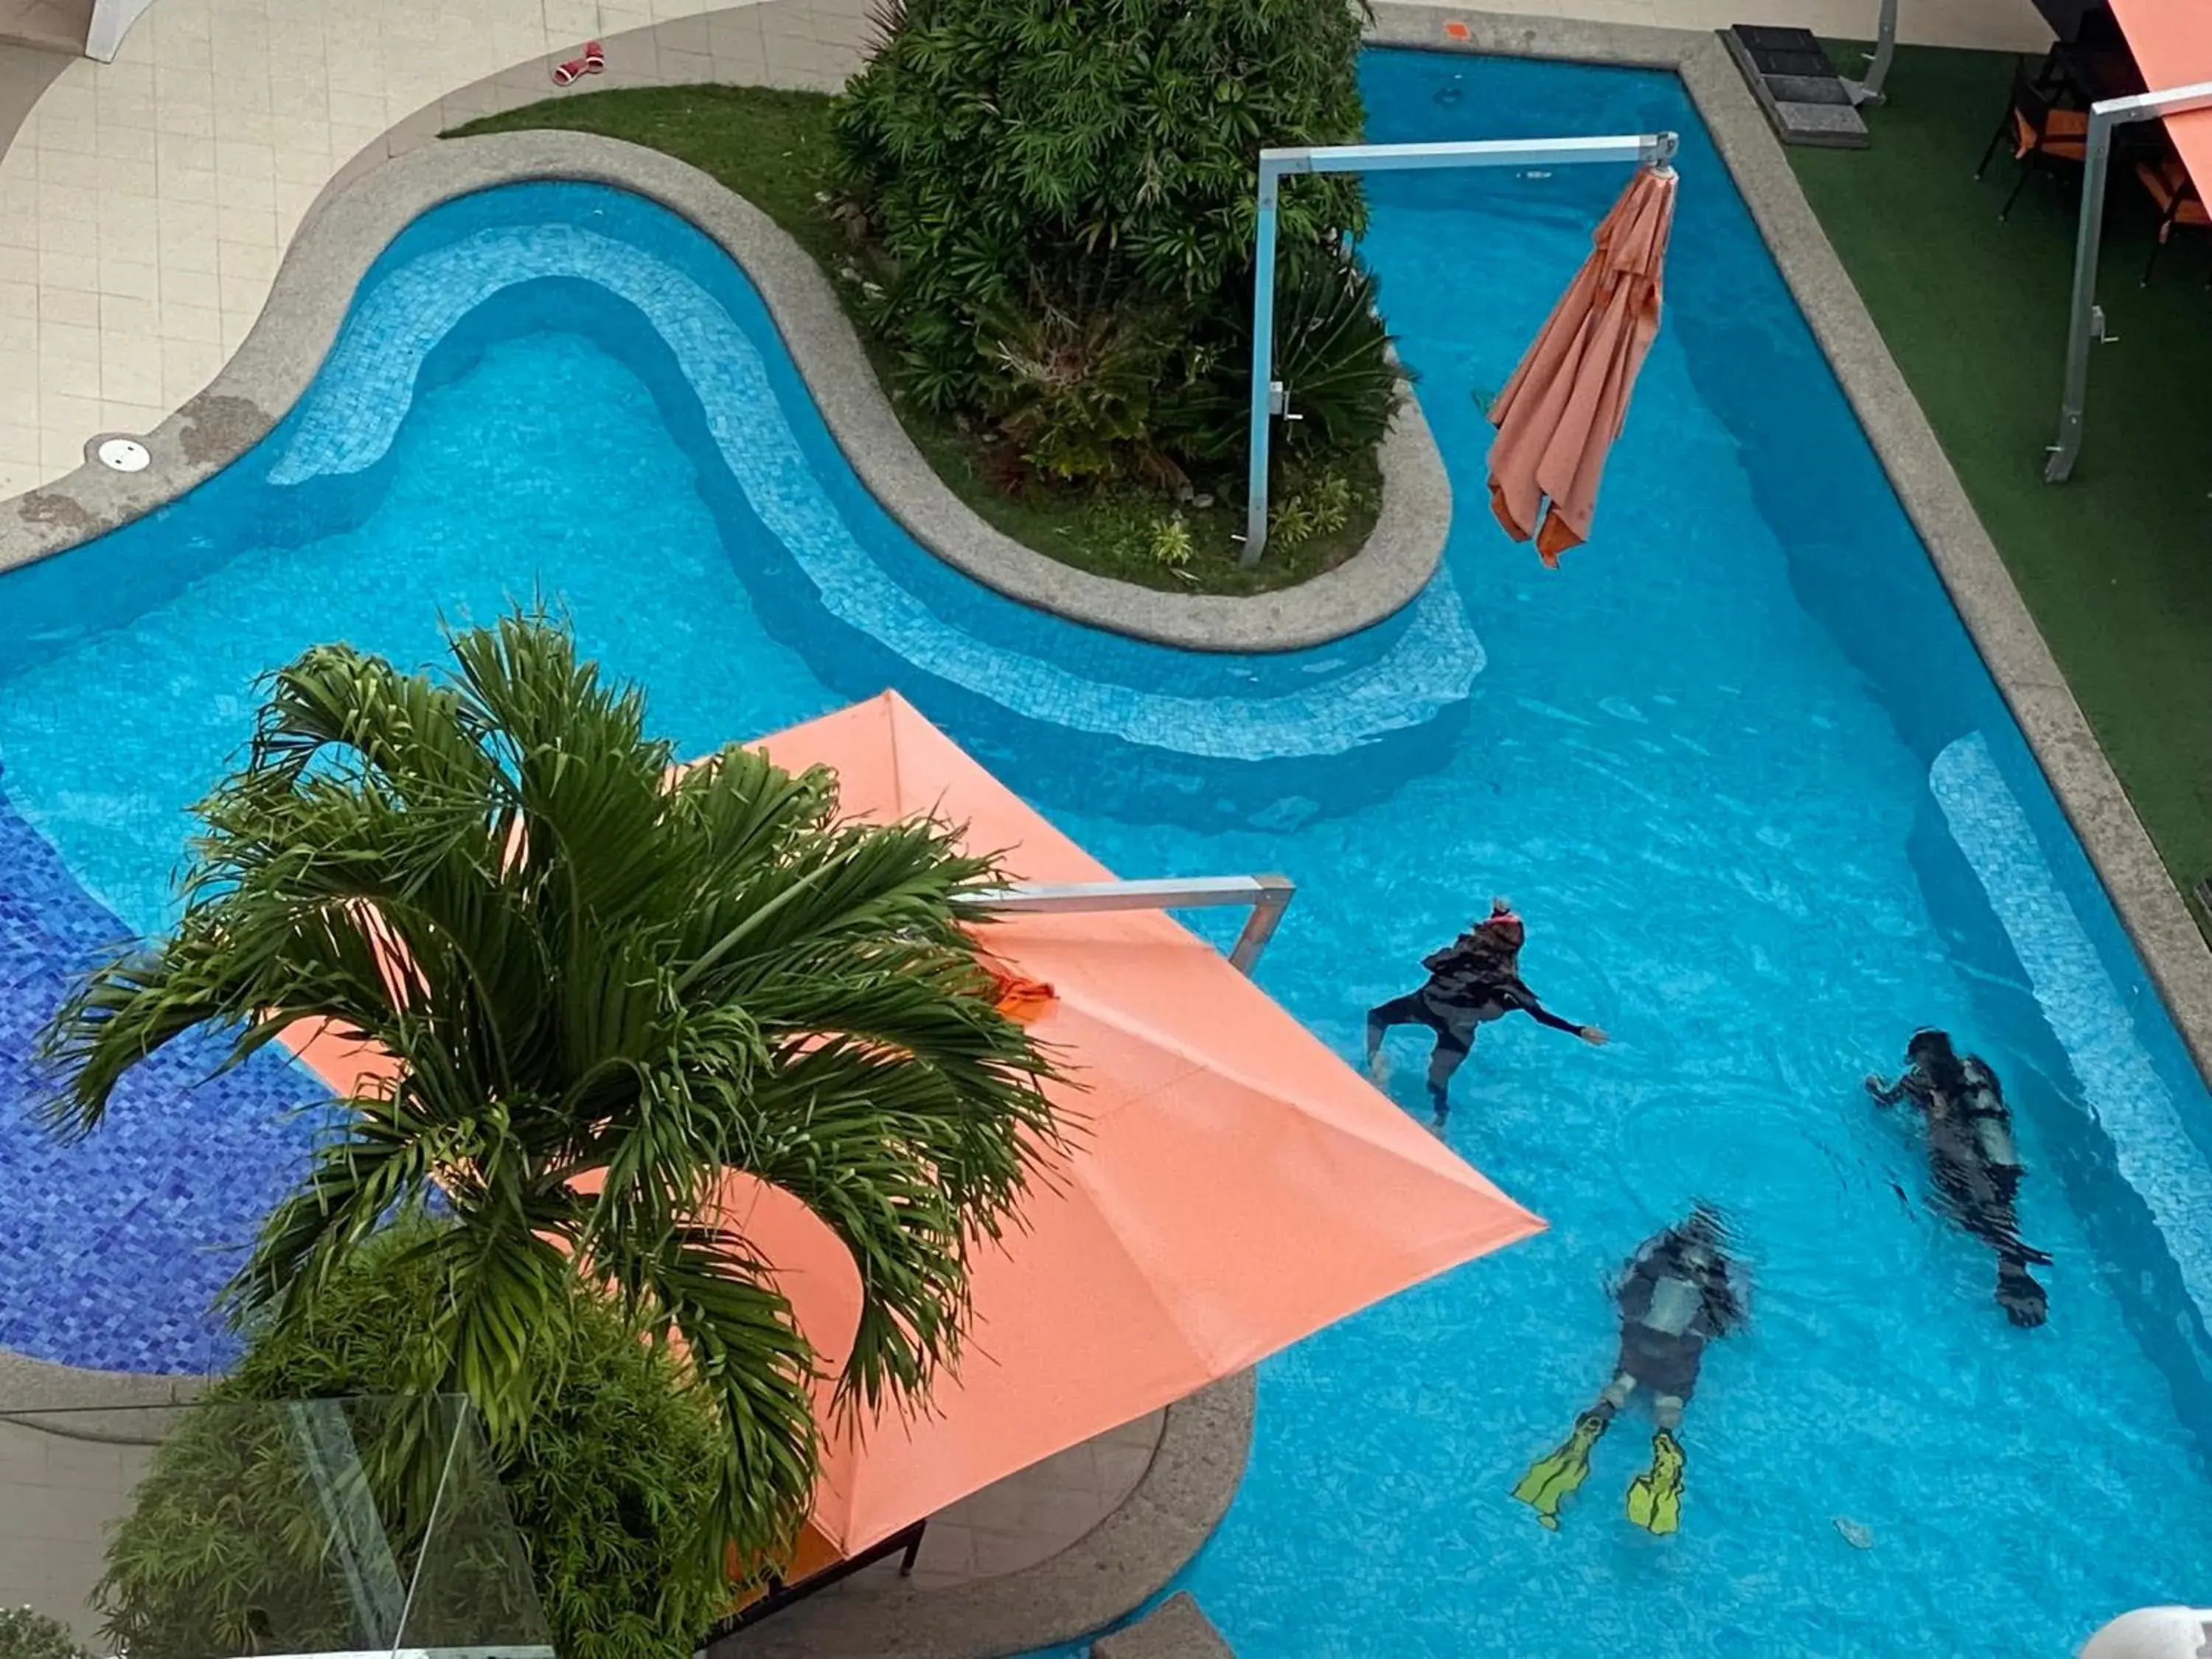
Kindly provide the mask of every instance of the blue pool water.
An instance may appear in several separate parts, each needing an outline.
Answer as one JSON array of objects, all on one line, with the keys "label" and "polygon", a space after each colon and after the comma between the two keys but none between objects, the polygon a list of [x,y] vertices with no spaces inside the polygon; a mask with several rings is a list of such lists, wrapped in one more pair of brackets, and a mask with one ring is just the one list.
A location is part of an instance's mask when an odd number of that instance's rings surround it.
[{"label": "blue pool water", "polygon": [[[653,723],[690,750],[762,732],[893,684],[1112,865],[1132,875],[1285,870],[1301,890],[1261,980],[1347,1055],[1364,1008],[1416,982],[1416,960],[1498,891],[1532,919],[1526,971],[1552,1004],[1614,1033],[1600,1052],[1520,1022],[1491,1031],[1459,1084],[1453,1144],[1553,1223],[1548,1233],[1350,1320],[1264,1366],[1253,1464],[1229,1519],[1183,1581],[1246,1659],[1346,1655],[2060,1655],[2124,1607],[2204,1595],[2208,1580],[2208,1099],[1677,83],[1656,75],[1377,52],[1364,70],[1376,140],[1680,128],[1686,137],[1668,308],[1589,546],[1547,574],[1481,511],[1482,399],[1498,386],[1577,262],[1620,177],[1434,177],[1378,183],[1369,248],[1461,501],[1443,575],[1409,611],[1352,641],[1268,659],[1186,656],[1070,629],[980,592],[915,548],[854,484],[744,281],[690,229],[635,200],[581,186],[517,187],[441,208],[394,243],[302,407],[246,461],[159,516],[0,584],[0,1345],[79,1364],[195,1370],[228,1352],[199,1311],[315,1127],[281,1109],[311,1091],[273,1059],[189,1091],[185,1062],[145,1079],[92,1142],[58,1150],[27,1126],[28,1039],[69,968],[104,936],[163,923],[185,811],[247,735],[253,676],[325,638],[431,661],[440,627],[541,592],[566,606],[590,652],[648,688]],[[1620,1492],[1645,1453],[1639,1419],[1615,1430],[1561,1533],[1545,1534],[1506,1492],[1604,1382],[1614,1346],[1608,1272],[1697,1195],[1729,1208],[1756,1282],[1752,1328],[1712,1352],[1686,1425],[1690,1490],[1681,1534],[1655,1541],[1620,1519]],[[1956,1030],[2007,1078],[2029,1164],[2022,1225],[2055,1258],[2048,1328],[2013,1331],[1989,1300],[1990,1259],[1931,1215],[1908,1121],[1873,1112],[1857,1085],[1923,1022]],[[1400,1037],[1398,1097],[1420,1110],[1419,1046]]]}]

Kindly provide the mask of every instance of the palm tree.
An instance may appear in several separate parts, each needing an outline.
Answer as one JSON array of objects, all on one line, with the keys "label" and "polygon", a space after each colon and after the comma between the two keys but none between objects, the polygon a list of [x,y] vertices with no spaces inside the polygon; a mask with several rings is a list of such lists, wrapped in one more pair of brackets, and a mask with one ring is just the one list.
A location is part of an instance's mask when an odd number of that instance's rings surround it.
[{"label": "palm tree", "polygon": [[1041,1090],[1050,1067],[1018,1025],[997,1012],[957,902],[1001,878],[994,860],[964,855],[940,823],[839,823],[836,779],[821,768],[796,777],[736,744],[673,777],[670,744],[645,737],[639,692],[604,684],[562,626],[522,614],[449,638],[458,675],[436,681],[342,645],[317,647],[272,676],[246,766],[200,805],[176,932],[91,972],[53,1017],[45,1049],[64,1079],[52,1115],[65,1133],[95,1129],[122,1075],[167,1043],[203,1025],[234,1030],[234,1062],[301,1021],[330,1021],[401,1061],[398,1081],[342,1101],[341,1126],[272,1217],[225,1298],[238,1319],[296,1322],[325,1282],[397,1212],[431,1204],[451,1219],[426,1237],[447,1286],[420,1387],[465,1391],[498,1436],[518,1428],[544,1382],[523,1363],[531,1328],[564,1317],[581,1275],[614,1292],[643,1333],[677,1343],[727,1425],[726,1468],[702,1547],[771,1560],[803,1517],[817,1464],[812,1353],[744,1240],[701,1224],[723,1170],[746,1170],[798,1196],[846,1243],[860,1268],[864,1308],[839,1393],[847,1406],[915,1401],[960,1349],[971,1251],[1006,1227],[1037,1160],[1060,1134]]}]

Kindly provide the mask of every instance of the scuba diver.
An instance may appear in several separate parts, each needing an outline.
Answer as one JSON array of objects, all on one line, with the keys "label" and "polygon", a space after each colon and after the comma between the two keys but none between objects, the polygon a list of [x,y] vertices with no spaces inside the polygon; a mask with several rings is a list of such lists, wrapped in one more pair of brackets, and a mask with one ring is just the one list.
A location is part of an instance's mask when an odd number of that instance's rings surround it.
[{"label": "scuba diver", "polygon": [[1724,1254],[1725,1233],[1719,1212],[1700,1201],[1686,1219],[1645,1241],[1626,1267],[1614,1291],[1622,1323],[1615,1378],[1577,1419],[1566,1442],[1532,1466],[1514,1489],[1513,1497],[1533,1508],[1544,1528],[1557,1530],[1560,1505],[1588,1478],[1591,1450],[1639,1386],[1649,1394],[1655,1424],[1651,1468],[1632,1480],[1625,1496],[1627,1517],[1652,1534],[1672,1534],[1679,1525],[1686,1459],[1676,1436],[1684,1407],[1693,1391],[1706,1344],[1740,1328],[1748,1319],[1746,1285]]},{"label": "scuba diver", "polygon": [[1906,1069],[1893,1085],[1870,1074],[1864,1085],[1878,1105],[1887,1107],[1907,1097],[1920,1109],[1925,1123],[1930,1173],[1942,1206],[1965,1230],[1990,1246],[1998,1256],[1995,1299],[2016,1327],[2039,1327],[2047,1318],[2046,1291],[2028,1272],[2029,1264],[2049,1266],[2051,1257],[2023,1243],[2018,1231],[2015,1200],[2022,1171],[2013,1138],[2009,1114],[1996,1075],[1978,1055],[1958,1056],[1948,1034],[1925,1028],[1909,1039]]},{"label": "scuba diver", "polygon": [[1477,1028],[1513,1012],[1525,1012],[1542,1024],[1577,1036],[1595,1046],[1607,1042],[1607,1034],[1596,1026],[1570,1022],[1546,1010],[1518,975],[1518,955],[1525,938],[1525,927],[1504,897],[1496,897],[1489,916],[1421,962],[1431,976],[1423,988],[1371,1008],[1366,1017],[1366,1064],[1377,1084],[1387,1081],[1387,1063],[1381,1050],[1385,1034],[1394,1025],[1425,1024],[1436,1036],[1426,1079],[1434,1112],[1433,1127],[1441,1134],[1448,1117],[1449,1081],[1470,1052]]}]

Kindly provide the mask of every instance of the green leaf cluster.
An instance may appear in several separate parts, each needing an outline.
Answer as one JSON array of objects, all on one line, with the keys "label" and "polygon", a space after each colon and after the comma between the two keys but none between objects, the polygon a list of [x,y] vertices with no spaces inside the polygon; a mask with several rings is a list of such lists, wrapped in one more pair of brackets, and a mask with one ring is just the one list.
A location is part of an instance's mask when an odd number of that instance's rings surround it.
[{"label": "green leaf cluster", "polygon": [[[1242,451],[1249,371],[1257,154],[1263,146],[1353,143],[1363,122],[1356,72],[1362,12],[1342,0],[908,0],[885,15],[878,48],[837,103],[836,160],[854,218],[875,258],[868,319],[896,348],[906,393],[932,410],[994,419],[1035,477],[1060,483],[1133,477],[1152,483]],[[1365,216],[1358,179],[1332,174],[1287,180],[1281,201],[1282,372],[1305,416],[1294,440],[1320,450],[1373,445],[1389,418],[1396,388],[1371,276],[1347,249]],[[1306,407],[1301,395],[1309,379],[1327,392]]]},{"label": "green leaf cluster", "polygon": [[66,1624],[26,1606],[0,1608],[0,1659],[88,1659],[84,1649]]},{"label": "green leaf cluster", "polygon": [[[519,1642],[531,1632],[528,1606],[505,1546],[519,1532],[544,1621],[563,1659],[685,1659],[731,1598],[727,1574],[698,1559],[696,1524],[713,1504],[721,1449],[717,1412],[670,1351],[642,1340],[611,1297],[582,1291],[566,1317],[532,1331],[527,1355],[544,1380],[537,1410],[495,1449],[490,1471],[449,1464],[452,1424],[439,1401],[386,1399],[408,1384],[445,1292],[434,1252],[422,1248],[450,1223],[404,1216],[337,1269],[299,1320],[259,1329],[239,1365],[166,1437],[113,1538],[95,1600],[111,1638],[141,1659],[194,1659],[257,1651],[338,1651],[362,1646],[325,1511],[305,1473],[296,1428],[277,1402],[340,1399],[366,1474],[368,1508],[382,1523],[402,1573],[416,1585],[406,1644],[465,1646]],[[425,1483],[443,1482],[434,1526]]]}]

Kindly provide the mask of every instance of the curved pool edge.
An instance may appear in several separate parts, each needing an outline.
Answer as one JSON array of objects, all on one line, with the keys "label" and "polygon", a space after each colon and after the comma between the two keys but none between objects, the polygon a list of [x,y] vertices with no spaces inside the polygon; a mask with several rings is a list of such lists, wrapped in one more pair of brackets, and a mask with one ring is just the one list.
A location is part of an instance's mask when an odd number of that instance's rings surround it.
[{"label": "curved pool edge", "polygon": [[1251,1446],[1256,1390],[1254,1373],[1248,1369],[1167,1407],[1159,1445],[1148,1468],[1121,1505],[1067,1549],[1030,1568],[940,1590],[919,1590],[902,1579],[861,1589],[861,1583],[801,1602],[707,1650],[711,1659],[1006,1659],[1088,1638],[1134,1613],[1166,1589],[1212,1535],[1240,1485]]},{"label": "curved pool edge", "polygon": [[[2212,948],[2193,919],[1937,438],[1797,181],[1783,149],[1716,33],[1443,9],[1402,0],[1376,0],[1369,44],[1667,70],[1680,76],[1986,665],[2121,917],[2197,1068],[2212,1082]],[[1445,36],[1447,20],[1465,36]]]},{"label": "curved pool edge", "polygon": [[64,1365],[0,1347],[0,1414],[40,1411],[154,1407],[190,1403],[204,1387],[206,1379],[197,1376],[107,1370]]},{"label": "curved pool edge", "polygon": [[1362,550],[1334,568],[1292,587],[1253,597],[1167,593],[1082,571],[1037,553],[990,526],[953,494],[908,438],[830,285],[812,258],[760,210],[696,168],[655,150],[594,135],[547,130],[440,141],[390,158],[327,195],[307,219],[281,265],[268,303],[245,342],[206,389],[142,438],[153,459],[145,471],[122,475],[90,459],[62,478],[0,503],[0,572],[71,548],[164,506],[238,459],[287,414],[313,380],[370,264],[410,222],[447,201],[504,185],[556,179],[623,189],[678,214],[714,241],[756,286],[837,444],[865,486],[918,543],[968,576],[1017,601],[1079,623],[1174,647],[1224,653],[1275,653],[1322,645],[1379,623],[1415,599],[1437,568],[1450,522],[1451,494],[1442,459],[1411,390],[1380,451],[1383,494],[1376,523]]}]

